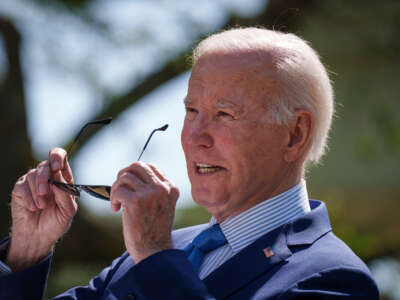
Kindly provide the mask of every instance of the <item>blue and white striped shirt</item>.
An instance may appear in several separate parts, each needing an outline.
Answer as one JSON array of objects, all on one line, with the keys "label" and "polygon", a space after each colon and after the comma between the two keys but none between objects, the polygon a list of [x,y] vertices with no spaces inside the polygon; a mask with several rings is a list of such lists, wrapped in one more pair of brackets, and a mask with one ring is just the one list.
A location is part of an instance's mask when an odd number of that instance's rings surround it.
[{"label": "blue and white striped shirt", "polygon": [[[299,184],[288,190],[272,198],[268,199],[233,217],[227,219],[220,224],[221,229],[229,243],[208,253],[205,257],[199,270],[199,278],[203,279],[230,258],[265,234],[290,221],[301,216],[310,211],[309,201],[307,191],[306,184],[303,179]],[[212,217],[208,225],[211,226],[217,222],[215,218]]]}]

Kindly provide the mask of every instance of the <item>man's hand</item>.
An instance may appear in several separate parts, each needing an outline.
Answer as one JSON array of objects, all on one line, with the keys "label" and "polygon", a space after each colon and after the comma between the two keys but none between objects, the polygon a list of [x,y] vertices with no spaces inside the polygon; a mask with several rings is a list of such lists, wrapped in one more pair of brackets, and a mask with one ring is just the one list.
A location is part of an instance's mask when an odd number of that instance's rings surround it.
[{"label": "man's hand", "polygon": [[113,185],[111,191],[111,209],[118,212],[122,206],[123,229],[124,239],[127,250],[136,263],[159,251],[172,248],[171,233],[175,210],[175,206],[179,195],[179,192],[175,185],[161,174],[154,165],[136,162],[126,168],[122,169],[119,173],[116,181]]},{"label": "man's hand", "polygon": [[14,272],[15,271],[26,268],[37,263],[49,253],[56,242],[68,229],[77,210],[77,206],[74,197],[52,185],[48,184],[48,179],[51,178],[58,181],[72,183],[73,181],[72,173],[67,160],[67,156],[65,150],[58,148],[53,148],[49,154],[49,160],[44,161],[39,164],[36,169],[31,170],[17,181],[12,192],[11,210],[12,220],[11,240],[6,262]]}]

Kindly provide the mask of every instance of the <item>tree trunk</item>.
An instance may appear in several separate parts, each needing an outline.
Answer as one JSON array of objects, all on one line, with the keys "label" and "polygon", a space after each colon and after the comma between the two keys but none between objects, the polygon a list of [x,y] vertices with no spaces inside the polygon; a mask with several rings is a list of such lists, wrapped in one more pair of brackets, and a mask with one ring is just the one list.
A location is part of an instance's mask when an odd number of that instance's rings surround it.
[{"label": "tree trunk", "polygon": [[20,53],[21,45],[21,38],[20,34],[13,24],[8,20],[0,18],[0,33],[4,41],[5,50],[8,63],[6,75],[4,79],[0,84],[0,99],[2,103],[2,108],[0,111],[0,134],[3,146],[0,149],[0,155],[2,162],[2,171],[0,177],[0,193],[2,200],[0,203],[0,236],[5,236],[9,230],[9,204],[11,192],[15,181],[31,167],[35,164],[27,131],[23,74],[21,67]]}]

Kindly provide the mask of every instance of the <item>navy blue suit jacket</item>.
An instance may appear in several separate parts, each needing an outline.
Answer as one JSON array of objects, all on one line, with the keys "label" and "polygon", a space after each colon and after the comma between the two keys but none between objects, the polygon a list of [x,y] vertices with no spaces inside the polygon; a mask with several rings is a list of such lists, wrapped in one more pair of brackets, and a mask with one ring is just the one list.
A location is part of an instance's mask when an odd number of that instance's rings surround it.
[{"label": "navy blue suit jacket", "polygon": [[[376,285],[367,267],[351,250],[351,249],[332,233],[326,208],[322,202],[310,200],[311,212],[266,234],[234,256],[203,280],[198,278],[182,250],[207,224],[190,227],[172,232],[174,249],[158,252],[136,265],[127,253],[116,259],[111,266],[105,269],[86,286],[74,288],[54,299],[82,300],[101,299],[107,300],[136,299],[298,299],[379,299]],[[41,299],[45,285],[51,259],[50,255],[39,264],[29,269],[0,277],[0,300]]]}]

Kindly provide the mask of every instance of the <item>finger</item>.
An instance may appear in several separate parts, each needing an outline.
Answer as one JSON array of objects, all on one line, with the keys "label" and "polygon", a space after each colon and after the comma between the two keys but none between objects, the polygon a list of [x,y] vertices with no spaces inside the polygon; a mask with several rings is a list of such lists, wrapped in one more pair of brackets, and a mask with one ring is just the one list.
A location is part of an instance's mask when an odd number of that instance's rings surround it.
[{"label": "finger", "polygon": [[69,218],[72,218],[75,214],[77,210],[78,206],[76,201],[76,197],[60,189],[53,185],[52,190],[54,194],[54,198],[57,205],[63,213],[63,214]]},{"label": "finger", "polygon": [[[78,205],[76,201],[76,196],[69,193],[63,190],[55,185],[51,185],[51,191],[53,195],[53,198],[57,206],[62,213],[63,216],[71,220],[76,213],[78,208]],[[54,179],[63,183],[66,183],[62,175],[61,176],[61,172],[57,172],[54,176]]]},{"label": "finger", "polygon": [[170,212],[172,214],[174,214],[177,200],[179,196],[179,191],[175,185],[171,182],[170,181],[166,181],[162,183],[165,188],[168,192],[168,194],[166,197],[166,210]]},{"label": "finger", "polygon": [[110,206],[112,211],[114,212],[118,212],[120,210],[121,206],[121,205],[118,198],[114,196],[115,192],[114,192],[119,185],[118,185],[117,181],[111,186],[110,197]]},{"label": "finger", "polygon": [[179,197],[180,191],[179,193],[179,189],[171,182],[166,183],[169,185],[169,199],[172,199],[174,201],[174,205],[175,205]]},{"label": "finger", "polygon": [[67,159],[67,153],[64,149],[60,148],[54,148],[50,150],[49,157],[50,162],[51,166],[51,170],[54,172],[61,171],[61,174],[64,178],[66,183],[73,183],[73,177],[71,169]]},{"label": "finger", "polygon": [[62,175],[62,172],[60,171],[56,172],[53,172],[51,177],[52,177],[53,180],[64,183],[67,183],[65,179]]},{"label": "finger", "polygon": [[169,190],[168,199],[168,208],[171,212],[175,212],[176,203],[179,197],[179,190],[173,182],[166,178],[164,174],[156,168],[156,166],[150,163],[148,163],[148,165],[157,176],[163,183],[164,184],[168,186],[168,192]]},{"label": "finger", "polygon": [[62,175],[66,181],[66,182],[71,183],[73,183],[73,176],[72,171],[69,164],[67,157],[66,155],[64,163],[64,167],[62,169]]},{"label": "finger", "polygon": [[111,211],[116,212],[120,211],[121,207],[121,203],[119,202],[114,201],[110,201],[111,209]]},{"label": "finger", "polygon": [[124,186],[133,190],[134,191],[141,188],[145,184],[142,179],[141,179],[136,175],[128,171],[126,171],[121,174],[120,175],[116,183],[115,189],[116,188],[119,186]]},{"label": "finger", "polygon": [[124,172],[128,171],[135,174],[137,176],[145,183],[159,182],[159,181],[157,177],[148,165],[142,162],[138,161],[139,162],[135,162],[126,168],[122,169],[117,176],[121,176]]},{"label": "finger", "polygon": [[149,167],[156,175],[161,181],[169,181],[163,173],[159,170],[158,170],[156,166],[150,163],[147,164]]},{"label": "finger", "polygon": [[64,167],[64,163],[66,162],[66,158],[67,154],[65,150],[61,148],[52,148],[49,153],[49,159],[51,167],[51,170],[54,172],[61,171]]},{"label": "finger", "polygon": [[26,176],[26,179],[28,183],[29,189],[33,199],[33,202],[37,208],[42,208],[43,206],[42,200],[40,198],[36,191],[36,177],[37,173],[36,169],[33,169],[28,172]]},{"label": "finger", "polygon": [[116,212],[120,211],[121,207],[121,205],[118,201],[118,203],[114,202],[110,202],[111,208],[111,210],[112,212]]},{"label": "finger", "polygon": [[[54,180],[64,183],[73,183],[72,173],[69,165],[67,159],[67,154],[65,150],[61,148],[54,148],[50,150],[49,157],[50,165],[53,172],[52,176]],[[75,200],[75,196],[69,194],[53,185],[51,185],[51,190],[54,196],[55,201],[57,206],[62,210],[63,214],[69,218],[72,218],[75,214],[77,210],[77,204]]]},{"label": "finger", "polygon": [[120,210],[121,206],[123,206],[129,199],[133,198],[133,191],[123,186],[120,186],[116,188],[115,188],[113,184],[111,191],[110,202],[112,211],[116,212]]},{"label": "finger", "polygon": [[150,163],[148,163],[148,165],[157,176],[163,183],[168,185],[169,189],[169,193],[171,197],[177,199],[179,196],[179,190],[173,182],[167,178],[165,176],[161,171],[156,168],[156,166]]},{"label": "finger", "polygon": [[31,211],[35,211],[38,209],[34,202],[32,195],[30,191],[28,183],[26,179],[26,175],[23,176],[19,178],[19,179],[14,186],[13,190],[12,191],[12,205],[15,204]]},{"label": "finger", "polygon": [[39,164],[37,169],[36,184],[36,189],[38,193],[38,195],[43,196],[47,195],[49,192],[49,187],[48,180],[51,176],[50,164],[49,161],[43,161],[43,162]]}]

